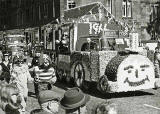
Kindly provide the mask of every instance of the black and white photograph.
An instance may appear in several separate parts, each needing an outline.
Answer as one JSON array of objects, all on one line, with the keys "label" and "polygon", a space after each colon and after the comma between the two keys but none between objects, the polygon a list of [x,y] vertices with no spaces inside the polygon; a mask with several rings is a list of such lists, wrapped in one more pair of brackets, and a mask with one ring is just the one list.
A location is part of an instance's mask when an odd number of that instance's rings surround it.
[{"label": "black and white photograph", "polygon": [[160,114],[160,0],[0,0],[0,114]]}]

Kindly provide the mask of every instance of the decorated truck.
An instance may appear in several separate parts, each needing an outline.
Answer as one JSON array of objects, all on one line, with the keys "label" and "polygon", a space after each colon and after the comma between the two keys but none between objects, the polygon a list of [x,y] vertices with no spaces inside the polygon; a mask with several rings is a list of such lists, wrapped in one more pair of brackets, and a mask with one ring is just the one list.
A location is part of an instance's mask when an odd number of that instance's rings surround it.
[{"label": "decorated truck", "polygon": [[140,45],[138,34],[134,31],[130,32],[129,27],[121,22],[117,21],[111,13],[100,3],[93,3],[86,5],[67,10],[64,11],[64,17],[61,23],[57,26],[56,26],[54,43],[55,41],[55,47],[56,55],[52,57],[54,57],[55,63],[57,70],[57,75],[59,80],[65,79],[68,83],[72,83],[76,86],[84,88],[95,83],[100,91],[104,93],[111,92],[117,92],[134,91],[144,89],[156,88],[159,84],[159,78],[155,78],[155,73],[154,69],[153,58],[154,54],[149,52],[141,47],[139,47]]},{"label": "decorated truck", "polygon": [[[130,44],[128,44],[128,37],[120,37],[120,31],[116,30],[112,30],[104,29],[105,25],[95,22],[91,22],[87,23],[71,23],[63,24],[58,28],[58,32],[59,36],[56,40],[56,50],[55,63],[57,67],[57,75],[59,80],[65,79],[68,82],[73,82],[76,86],[81,87],[85,87],[89,85],[88,83],[93,82],[97,84],[97,88],[103,93],[110,92],[115,92],[134,91],[142,89],[147,89],[154,88],[157,83],[158,79],[155,78],[154,65],[152,61],[146,56],[145,51],[139,53],[138,51],[128,50]],[[98,29],[94,29],[95,23],[97,27],[101,25],[102,31],[98,33]]]}]

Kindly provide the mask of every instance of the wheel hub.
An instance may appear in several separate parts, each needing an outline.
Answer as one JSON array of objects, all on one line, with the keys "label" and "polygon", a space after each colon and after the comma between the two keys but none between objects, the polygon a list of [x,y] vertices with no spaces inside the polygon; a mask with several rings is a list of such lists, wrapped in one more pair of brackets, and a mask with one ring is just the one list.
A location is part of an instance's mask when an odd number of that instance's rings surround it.
[{"label": "wheel hub", "polygon": [[78,77],[80,80],[82,76],[82,72],[80,70],[78,73]]}]

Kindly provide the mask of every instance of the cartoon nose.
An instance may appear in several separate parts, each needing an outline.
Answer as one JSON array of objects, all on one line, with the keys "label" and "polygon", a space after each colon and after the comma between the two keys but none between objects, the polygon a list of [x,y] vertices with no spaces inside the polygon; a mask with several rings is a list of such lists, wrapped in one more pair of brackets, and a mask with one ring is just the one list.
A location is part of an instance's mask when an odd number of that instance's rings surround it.
[{"label": "cartoon nose", "polygon": [[136,68],[135,75],[137,79],[138,77],[138,70]]}]

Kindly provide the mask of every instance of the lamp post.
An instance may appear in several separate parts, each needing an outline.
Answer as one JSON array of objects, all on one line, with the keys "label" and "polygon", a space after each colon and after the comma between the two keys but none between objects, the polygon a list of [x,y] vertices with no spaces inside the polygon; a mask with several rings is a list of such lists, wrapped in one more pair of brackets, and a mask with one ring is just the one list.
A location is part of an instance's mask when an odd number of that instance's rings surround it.
[{"label": "lamp post", "polygon": [[90,52],[90,44],[91,46],[90,42],[91,44],[91,39],[89,38],[87,38],[87,41],[89,45],[88,44],[89,50]]}]

